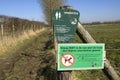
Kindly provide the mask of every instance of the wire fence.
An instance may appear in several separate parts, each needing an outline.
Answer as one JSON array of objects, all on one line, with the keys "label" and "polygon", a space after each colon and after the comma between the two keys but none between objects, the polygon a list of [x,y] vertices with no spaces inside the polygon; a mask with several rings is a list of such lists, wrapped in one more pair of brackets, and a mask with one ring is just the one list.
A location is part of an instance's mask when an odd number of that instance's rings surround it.
[{"label": "wire fence", "polygon": [[34,31],[41,29],[43,26],[43,24],[29,24],[25,25],[27,24],[18,25],[10,24],[12,25],[4,24],[0,24],[0,36],[1,34],[0,40],[1,40],[5,37],[11,36],[12,37],[16,37],[20,35],[24,32],[27,32],[31,30]]},{"label": "wire fence", "polygon": [[120,49],[105,49],[108,51],[120,51]]}]

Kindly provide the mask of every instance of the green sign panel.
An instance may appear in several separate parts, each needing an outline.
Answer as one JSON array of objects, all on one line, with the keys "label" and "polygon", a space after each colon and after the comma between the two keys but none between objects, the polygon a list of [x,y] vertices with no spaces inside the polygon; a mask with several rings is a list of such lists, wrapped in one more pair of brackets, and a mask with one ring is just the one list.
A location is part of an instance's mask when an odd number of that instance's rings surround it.
[{"label": "green sign panel", "polygon": [[104,46],[106,45],[102,44],[58,44],[58,69],[59,71],[70,70],[82,70],[86,69],[84,70],[89,69],[103,69],[104,67],[104,49],[105,47]]},{"label": "green sign panel", "polygon": [[73,41],[74,37],[78,22],[79,16],[79,12],[75,10],[63,9],[56,9],[58,10],[53,10],[52,15],[52,20],[54,28],[54,33],[58,43],[69,43]]}]

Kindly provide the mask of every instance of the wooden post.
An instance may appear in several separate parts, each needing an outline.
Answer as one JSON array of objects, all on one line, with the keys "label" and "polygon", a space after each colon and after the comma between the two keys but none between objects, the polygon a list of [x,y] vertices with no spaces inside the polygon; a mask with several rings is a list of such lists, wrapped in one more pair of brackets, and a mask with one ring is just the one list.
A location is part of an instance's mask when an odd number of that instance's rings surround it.
[{"label": "wooden post", "polygon": [[[58,80],[71,80],[71,77],[70,77],[71,71],[58,71],[58,78],[59,78]],[[55,35],[54,35],[54,40],[55,40],[54,44],[55,44],[55,50],[57,54],[57,46],[58,46],[58,44],[55,38]],[[64,6],[60,8],[70,9],[70,10],[73,10],[73,7],[72,6]],[[54,28],[53,28],[53,32],[54,32]],[[51,24],[51,25],[53,25]],[[52,19],[52,18],[51,19]],[[52,20],[51,20],[52,21]],[[54,34],[54,33],[53,34]]]},{"label": "wooden post", "polygon": [[[58,80],[71,80],[70,73],[71,75],[71,71],[57,71],[57,76]],[[53,32],[54,38],[54,45],[56,56],[56,65],[57,63],[57,56],[58,52],[57,54],[58,50],[58,44],[54,34]],[[53,29],[53,31],[54,31],[54,30]]]},{"label": "wooden post", "polygon": [[3,39],[4,32],[4,28],[2,23],[1,25],[1,39]]},{"label": "wooden post", "polygon": [[35,25],[33,23],[33,30],[35,33]]},{"label": "wooden post", "polygon": [[[82,25],[81,25],[79,21],[77,29],[78,36],[79,35],[85,42],[90,43],[97,43],[95,41],[88,32],[89,31],[86,31]],[[108,59],[106,59],[104,65],[105,63],[105,67],[104,70],[110,75],[113,80],[120,80],[120,78],[117,74],[114,69],[111,65]]]},{"label": "wooden post", "polygon": [[15,27],[13,23],[12,28],[12,37],[14,37],[15,33]]},{"label": "wooden post", "polygon": [[[71,71],[57,71],[57,74],[58,74],[58,80],[72,80],[70,79],[70,73],[71,73]],[[54,38],[55,53],[57,53],[57,47],[58,47],[58,43],[57,43],[56,38]],[[57,64],[57,62],[56,63]],[[57,54],[56,55],[57,55]],[[56,56],[57,57],[57,56]],[[57,61],[57,60],[56,60]]]},{"label": "wooden post", "polygon": [[90,43],[96,43],[94,39],[92,37],[88,32],[89,31],[86,31],[84,27],[78,22],[77,33],[82,39],[83,40],[85,41],[83,42]]},{"label": "wooden post", "polygon": [[114,69],[111,65],[108,59],[106,59],[105,64],[105,68],[104,69],[110,77],[114,80],[120,80],[120,78],[117,74]]},{"label": "wooden post", "polygon": [[70,77],[70,72],[65,71],[65,73],[63,70],[62,72],[58,72],[59,78],[59,80],[71,80]]},{"label": "wooden post", "polygon": [[25,28],[23,24],[22,30],[23,28],[23,32],[25,32]]},{"label": "wooden post", "polygon": [[31,23],[30,27],[31,25],[31,29],[33,32],[33,25]]}]

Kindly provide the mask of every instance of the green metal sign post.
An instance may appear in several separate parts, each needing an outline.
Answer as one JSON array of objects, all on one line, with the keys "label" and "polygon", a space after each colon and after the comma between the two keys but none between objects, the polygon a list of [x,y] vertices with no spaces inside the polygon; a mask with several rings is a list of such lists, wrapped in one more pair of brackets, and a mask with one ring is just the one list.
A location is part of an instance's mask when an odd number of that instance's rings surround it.
[{"label": "green metal sign post", "polygon": [[104,46],[106,45],[102,44],[58,44],[58,71],[73,70],[80,70],[95,69],[103,69],[104,67],[104,49],[105,47]]},{"label": "green metal sign post", "polygon": [[52,16],[52,20],[54,28],[54,33],[58,43],[71,43],[73,41],[77,26],[78,22],[79,16],[80,15],[78,11],[74,10],[66,9],[55,9],[57,10],[53,10]]}]

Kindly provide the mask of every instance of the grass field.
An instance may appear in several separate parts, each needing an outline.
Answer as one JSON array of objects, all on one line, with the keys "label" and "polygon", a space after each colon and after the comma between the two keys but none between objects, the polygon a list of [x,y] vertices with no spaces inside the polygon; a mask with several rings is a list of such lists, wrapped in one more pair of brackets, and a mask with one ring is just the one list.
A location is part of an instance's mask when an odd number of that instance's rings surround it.
[{"label": "grass field", "polygon": [[[38,33],[33,37],[26,40],[28,40],[27,44],[26,42],[20,43],[24,45],[18,48],[20,48],[21,49],[16,50],[13,55],[9,56],[5,59],[0,59],[0,80],[57,80],[55,79],[56,75],[56,67],[55,56],[56,55],[52,54],[53,47],[54,49],[53,44],[52,40],[53,40],[52,36],[52,32],[51,29],[48,28],[43,31],[39,33]],[[119,33],[120,35],[120,24],[100,24],[98,25],[85,25],[85,29],[88,30],[88,31],[96,41],[98,43],[105,43],[106,47],[107,57],[116,71],[119,75],[120,76],[120,38]],[[107,78],[107,77],[102,70],[81,70],[79,71],[72,71],[71,76],[72,79],[70,80],[112,80]],[[76,34],[74,42],[76,43],[80,43],[82,42],[78,36]],[[11,52],[12,51],[8,52],[11,53]],[[12,44],[14,44],[13,42]]]},{"label": "grass field", "polygon": [[[88,31],[98,44],[99,43],[105,43],[106,51],[107,55],[106,55],[108,59],[111,63],[114,68],[119,75],[120,77],[120,24],[101,24],[97,25],[84,25],[86,30]],[[77,79],[77,80],[81,79],[79,80],[109,80],[105,75],[104,77],[104,73],[100,70],[93,70],[91,71],[77,71],[76,74],[79,79]],[[77,35],[76,38],[76,42],[80,42],[82,41],[79,41]]]},{"label": "grass field", "polygon": [[120,67],[120,24],[104,24],[100,25],[95,25],[88,27],[86,27],[86,28],[96,41],[96,42],[101,43],[105,43],[106,47],[107,54],[107,58],[110,60],[114,67]]}]

